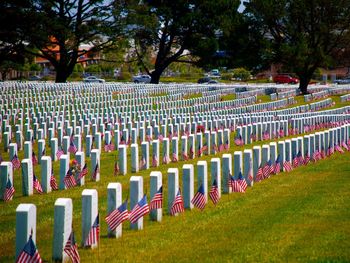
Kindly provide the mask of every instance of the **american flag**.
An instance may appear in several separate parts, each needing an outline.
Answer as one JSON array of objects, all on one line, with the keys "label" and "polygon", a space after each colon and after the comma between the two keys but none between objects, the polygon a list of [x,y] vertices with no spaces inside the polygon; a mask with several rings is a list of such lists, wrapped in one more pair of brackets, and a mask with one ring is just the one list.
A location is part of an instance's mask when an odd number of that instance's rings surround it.
[{"label": "american flag", "polygon": [[284,169],[286,172],[290,172],[292,170],[292,166],[289,160],[288,162],[287,159],[283,164]]},{"label": "american flag", "polygon": [[263,168],[263,174],[264,178],[268,178],[271,173],[271,166],[272,164],[270,159],[269,162],[268,160]]},{"label": "american flag", "polygon": [[158,135],[158,139],[161,143],[164,139],[164,136],[161,134]]},{"label": "american flag", "polygon": [[202,154],[203,153],[208,151],[208,147],[206,142],[201,149]]},{"label": "american flag", "polygon": [[334,147],[336,151],[337,151],[342,154],[344,153],[344,150],[337,144],[335,144],[335,147]]},{"label": "american flag", "polygon": [[83,168],[80,172],[77,178],[77,180],[80,180],[81,179],[88,174],[88,171],[87,164],[85,163]]},{"label": "american flag", "polygon": [[93,224],[85,241],[84,246],[91,246],[98,243],[99,239],[100,228],[99,221],[99,214],[97,214],[97,216]]},{"label": "american flag", "polygon": [[96,180],[97,176],[97,175],[99,172],[99,167],[97,162],[96,165],[94,169],[94,171],[92,175],[92,179],[95,180]]},{"label": "american flag", "polygon": [[165,153],[163,157],[163,164],[167,164],[171,161],[170,160],[167,154]]},{"label": "american flag", "polygon": [[186,161],[189,159],[187,153],[184,151],[182,151],[182,159]]},{"label": "american flag", "polygon": [[31,233],[28,240],[18,257],[16,262],[19,263],[41,263],[42,261],[42,260],[35,244],[33,240],[32,239],[32,235]]},{"label": "american flag", "polygon": [[294,154],[293,153],[292,164],[294,168],[298,167],[299,164],[297,156]]},{"label": "american flag", "polygon": [[216,179],[215,180],[214,178],[213,183],[209,192],[209,196],[215,206],[217,204],[220,198],[219,193],[218,185]]},{"label": "american flag", "polygon": [[124,201],[119,207],[110,213],[105,219],[110,229],[113,231],[117,228],[120,224],[129,219],[129,212],[128,214],[127,206],[128,200]]},{"label": "american flag", "polygon": [[111,140],[108,146],[109,147],[109,151],[114,151],[115,147],[113,143],[112,142]]},{"label": "american flag", "polygon": [[298,163],[300,165],[304,164],[304,159],[300,150],[299,151],[297,155]]},{"label": "american flag", "polygon": [[65,186],[67,189],[76,186],[76,182],[71,170],[70,168],[67,172],[67,173],[64,178],[64,182]]},{"label": "american flag", "polygon": [[53,169],[51,171],[50,181],[50,185],[53,190],[58,190],[58,187],[57,182],[54,176]]},{"label": "american flag", "polygon": [[219,152],[225,151],[223,150],[225,149],[223,144],[220,142],[219,147]]},{"label": "american flag", "polygon": [[109,152],[110,151],[110,147],[108,142],[106,141],[105,140],[105,144],[104,148],[105,152]]},{"label": "american flag", "polygon": [[137,203],[131,211],[129,215],[129,219],[131,223],[136,223],[140,218],[149,213],[149,206],[147,202],[147,197],[145,194],[142,199]]},{"label": "american flag", "polygon": [[269,140],[270,139],[270,135],[268,130],[267,129],[264,133],[263,131],[263,140]]},{"label": "american flag", "polygon": [[178,162],[178,160],[177,156],[175,152],[173,152],[172,155],[172,162]]},{"label": "american flag", "polygon": [[232,192],[244,192],[244,190],[238,180],[235,180],[233,176],[232,178],[230,178],[232,186]]},{"label": "american flag", "polygon": [[69,152],[73,154],[75,154],[77,152],[77,148],[72,140],[70,143],[70,145],[68,149]]},{"label": "american flag", "polygon": [[10,201],[14,195],[15,191],[15,189],[12,183],[11,184],[11,180],[8,178],[6,186],[4,193],[3,199],[6,203],[6,201]]},{"label": "american flag", "polygon": [[228,139],[227,139],[224,145],[224,149],[227,150],[229,149],[229,143]]},{"label": "american flag", "polygon": [[212,147],[214,152],[218,152],[219,150],[216,144],[215,143],[214,141]]},{"label": "american flag", "polygon": [[238,183],[241,187],[244,193],[246,190],[247,186],[248,186],[246,181],[241,172],[240,170],[238,178]]},{"label": "american flag", "polygon": [[118,161],[116,159],[114,162],[114,176],[117,176],[120,170]]},{"label": "american flag", "polygon": [[191,144],[189,151],[189,158],[192,159],[193,159],[194,155],[193,147]]},{"label": "american flag", "polygon": [[281,166],[280,164],[281,160],[280,154],[279,153],[275,162],[274,169],[273,173],[276,174],[278,174],[280,172]]},{"label": "american flag", "polygon": [[229,177],[228,180],[228,186],[229,190],[233,191],[233,187],[234,181],[235,181],[233,176],[232,176],[230,172],[228,176]]},{"label": "american flag", "polygon": [[73,263],[80,263],[80,257],[78,251],[78,247],[74,237],[74,234],[73,229],[66,243],[64,248],[64,252],[69,256],[72,262]]},{"label": "american flag", "polygon": [[21,164],[19,158],[18,159],[17,154],[15,154],[12,159],[11,161],[13,165],[13,166],[15,169],[19,169],[21,166]]},{"label": "american flag", "polygon": [[237,146],[243,145],[243,143],[242,136],[240,135],[236,137],[234,141]]},{"label": "american flag", "polygon": [[262,166],[260,165],[257,171],[256,178],[256,180],[254,181],[258,182],[264,179],[264,175]]},{"label": "american flag", "polygon": [[163,190],[162,185],[155,194],[150,202],[150,210],[158,209],[162,208],[163,196],[162,191],[163,193]]},{"label": "american flag", "polygon": [[57,159],[61,159],[59,158],[64,154],[63,150],[59,147],[56,153],[56,154]]},{"label": "american flag", "polygon": [[173,202],[171,207],[170,212],[171,215],[175,215],[175,214],[184,212],[184,207],[183,200],[181,194],[180,189],[179,189],[177,194]]},{"label": "american flag", "polygon": [[250,137],[253,142],[256,141],[256,134],[252,133],[251,132]]},{"label": "american flag", "polygon": [[32,155],[32,162],[33,166],[38,164],[38,160],[33,150]]},{"label": "american flag", "polygon": [[313,153],[312,158],[313,161],[315,162],[319,160],[319,152],[317,148]]},{"label": "american flag", "polygon": [[304,165],[307,165],[310,161],[310,157],[307,151],[304,158]]},{"label": "american flag", "polygon": [[39,194],[43,193],[42,187],[39,181],[35,175],[34,173],[33,176],[33,189],[35,189]]},{"label": "american flag", "polygon": [[202,210],[205,208],[206,203],[206,199],[204,193],[204,189],[203,184],[201,184],[197,192],[192,199],[191,202],[194,206]]},{"label": "american flag", "polygon": [[342,147],[348,151],[349,151],[349,147],[345,142],[344,140],[342,143]]},{"label": "american flag", "polygon": [[158,160],[155,154],[153,154],[152,159],[152,165],[153,167],[157,167],[158,165]]},{"label": "american flag", "polygon": [[144,156],[142,155],[140,162],[140,169],[146,169],[146,160]]},{"label": "american flag", "polygon": [[284,137],[284,132],[283,127],[280,127],[279,132],[279,137]]}]

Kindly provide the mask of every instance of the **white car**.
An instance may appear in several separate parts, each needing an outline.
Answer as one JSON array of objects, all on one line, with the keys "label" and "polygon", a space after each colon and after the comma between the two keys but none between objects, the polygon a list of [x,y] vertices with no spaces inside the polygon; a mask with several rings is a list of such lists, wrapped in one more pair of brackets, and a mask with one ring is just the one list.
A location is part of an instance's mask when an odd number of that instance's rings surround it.
[{"label": "white car", "polygon": [[105,81],[104,79],[100,79],[94,76],[90,76],[85,78],[84,77],[83,82],[90,83],[104,83]]},{"label": "white car", "polygon": [[151,77],[148,75],[136,75],[138,76],[133,76],[132,81],[135,83],[150,83],[151,81]]}]

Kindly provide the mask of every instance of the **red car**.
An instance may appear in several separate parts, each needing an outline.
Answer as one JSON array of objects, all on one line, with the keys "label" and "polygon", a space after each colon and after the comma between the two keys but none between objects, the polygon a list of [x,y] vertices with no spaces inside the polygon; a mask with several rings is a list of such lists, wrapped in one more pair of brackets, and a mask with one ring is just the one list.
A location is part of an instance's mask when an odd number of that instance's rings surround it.
[{"label": "red car", "polygon": [[280,83],[295,84],[299,83],[299,79],[291,77],[290,75],[276,75],[273,79],[274,82],[276,83]]}]

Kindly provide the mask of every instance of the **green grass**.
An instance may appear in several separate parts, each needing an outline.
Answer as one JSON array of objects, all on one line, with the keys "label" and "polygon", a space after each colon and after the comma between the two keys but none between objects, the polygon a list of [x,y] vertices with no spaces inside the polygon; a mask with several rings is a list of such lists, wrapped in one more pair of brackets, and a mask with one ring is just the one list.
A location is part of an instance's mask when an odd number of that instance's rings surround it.
[{"label": "green grass", "polygon": [[[101,153],[101,182],[92,182],[87,178],[86,186],[42,195],[36,194],[30,197],[23,197],[21,193],[21,171],[15,171],[14,176],[16,191],[15,199],[8,203],[0,202],[0,262],[13,262],[15,243],[15,209],[21,203],[34,203],[37,207],[37,245],[40,253],[45,261],[51,261],[52,249],[54,202],[61,197],[68,197],[73,199],[73,225],[79,246],[81,241],[81,194],[84,189],[97,189],[99,197],[99,208],[101,224],[101,242],[99,248],[93,251],[79,248],[82,262],[91,262],[124,261],[131,262],[166,261],[184,261],[188,262],[205,261],[223,262],[228,261],[250,262],[271,261],[349,261],[350,233],[350,152],[343,155],[337,154],[326,160],[322,160],[318,164],[300,168],[288,174],[283,173],[255,185],[244,194],[224,195],[216,208],[210,203],[203,212],[197,210],[189,211],[177,217],[169,217],[165,208],[162,223],[152,222],[146,217],[143,231],[131,231],[128,224],[123,225],[123,238],[116,240],[106,238],[107,227],[104,218],[107,214],[107,186],[109,182],[122,182],[124,199],[129,191],[130,172],[126,176],[113,177],[114,153]],[[169,167],[179,167],[180,185],[184,161],[174,164],[162,165],[156,169],[140,171],[137,175],[144,176],[144,190],[149,194],[149,175],[152,170],[160,170],[163,175],[164,193],[166,205],[167,188],[166,173]],[[236,150],[253,149],[253,144],[237,147],[233,145],[233,134],[231,134],[231,143],[230,154]],[[58,177],[59,162],[55,162],[53,166],[56,177]],[[349,103],[339,104],[339,96],[335,96],[336,107],[349,105]],[[200,157],[200,160],[207,160],[210,169],[210,160],[214,155]],[[40,177],[40,169],[37,165],[34,172]],[[196,164],[199,158],[185,163]],[[3,153],[4,160],[8,160],[8,153]],[[268,141],[256,143],[254,145],[268,144]],[[23,159],[23,150],[18,156]],[[47,154],[51,153],[48,146]],[[221,153],[214,157],[221,157]],[[195,165],[195,179],[197,173]]]}]

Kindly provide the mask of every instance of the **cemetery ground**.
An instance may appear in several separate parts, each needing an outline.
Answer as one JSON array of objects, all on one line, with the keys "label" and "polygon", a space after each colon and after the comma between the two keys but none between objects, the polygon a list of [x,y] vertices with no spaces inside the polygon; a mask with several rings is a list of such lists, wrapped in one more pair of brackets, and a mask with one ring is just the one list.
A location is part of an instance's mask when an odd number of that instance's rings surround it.
[{"label": "cemetery ground", "polygon": [[[130,230],[129,223],[123,223],[123,236],[119,239],[107,238],[107,226],[103,218],[107,215],[107,185],[111,182],[121,182],[123,190],[123,200],[129,195],[130,163],[128,163],[128,174],[124,176],[113,176],[115,153],[101,153],[101,181],[93,182],[87,179],[85,186],[46,194],[24,197],[21,193],[21,170],[14,171],[16,193],[13,201],[6,203],[0,202],[0,262],[13,262],[15,246],[15,209],[21,203],[34,203],[37,207],[37,234],[36,243],[42,258],[46,261],[51,261],[52,249],[54,202],[61,197],[68,197],[73,199],[73,226],[78,244],[81,244],[81,194],[83,189],[94,189],[98,190],[101,233],[100,246],[94,250],[79,248],[81,262],[113,262],[122,261],[135,262],[164,261],[185,261],[189,262],[206,261],[237,261],[242,262],[283,261],[350,261],[350,151],[343,154],[336,153],[328,158],[321,160],[316,164],[300,167],[289,173],[281,173],[248,188],[246,193],[223,194],[217,206],[209,202],[204,210],[193,209],[175,217],[168,216],[166,205],[163,209],[163,219],[161,223],[150,221],[147,216],[144,221],[144,229],[140,231]],[[147,170],[142,170],[136,174],[144,177],[144,192],[149,195],[149,175],[151,171],[161,171],[163,175],[163,184],[166,185],[166,176],[168,168],[177,167],[182,177],[182,167],[185,162],[179,161]],[[229,154],[237,150],[252,149],[254,145],[263,145],[265,141],[243,146],[234,146],[232,133]],[[214,155],[206,155],[186,162],[195,165],[198,160],[206,160],[210,172],[210,160]],[[342,107],[350,102],[340,103],[339,96],[331,96],[336,103],[333,107]],[[59,162],[53,162],[54,175],[58,176]],[[167,190],[165,186],[163,195],[164,199],[163,204],[167,203]],[[40,169],[37,165],[34,170],[36,174],[40,175]],[[298,104],[289,107],[304,104],[299,97]],[[19,152],[19,158],[23,159],[23,152]],[[37,153],[37,142],[33,150]],[[2,153],[5,160],[8,153]],[[214,156],[221,157],[222,152]],[[47,147],[48,156],[51,149]],[[91,168],[88,160],[89,173]],[[127,156],[130,158],[130,149]]]}]

